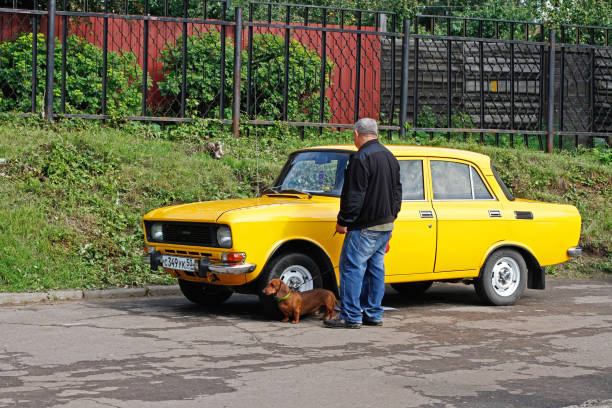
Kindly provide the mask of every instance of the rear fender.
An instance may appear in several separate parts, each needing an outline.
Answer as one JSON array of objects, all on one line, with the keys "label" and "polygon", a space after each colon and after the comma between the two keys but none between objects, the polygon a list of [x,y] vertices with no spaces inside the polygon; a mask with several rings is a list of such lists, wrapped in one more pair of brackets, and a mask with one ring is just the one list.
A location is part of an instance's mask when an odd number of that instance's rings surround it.
[{"label": "rear fender", "polygon": [[515,242],[500,242],[490,249],[482,260],[480,269],[482,274],[482,270],[489,256],[498,250],[503,249],[511,249],[515,250],[521,254],[526,263],[528,275],[527,284],[527,288],[532,289],[539,289],[541,290],[545,289],[545,268],[541,266],[537,259],[531,250],[523,245]]}]

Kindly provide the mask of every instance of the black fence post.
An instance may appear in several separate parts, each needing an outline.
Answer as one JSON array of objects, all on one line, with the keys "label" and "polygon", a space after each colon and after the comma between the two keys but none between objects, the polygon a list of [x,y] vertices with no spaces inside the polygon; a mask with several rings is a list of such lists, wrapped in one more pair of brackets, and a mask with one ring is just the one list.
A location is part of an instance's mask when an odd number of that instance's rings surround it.
[{"label": "black fence post", "polygon": [[[62,17],[62,50],[61,73],[61,111],[63,115],[65,113],[66,101],[66,74],[67,52],[67,32],[68,16],[64,15]],[[63,11],[66,11],[66,0],[63,0]]]},{"label": "black fence post", "polygon": [[[480,76],[479,80],[480,100],[480,128],[484,130],[484,120],[485,116],[484,111],[485,106],[484,97],[484,58],[483,35],[483,21],[479,19],[479,66]],[[480,136],[480,143],[483,144],[484,142],[484,135],[481,131]]]},{"label": "black fence post", "polygon": [[105,16],[103,22],[103,58],[102,81],[102,114],[106,116],[107,110],[107,85],[108,51],[108,17],[106,16],[108,13],[108,0],[104,0],[104,10]]},{"label": "black fence post", "polygon": [[290,58],[289,54],[290,44],[290,31],[289,27],[291,20],[290,21],[291,13],[291,6],[287,4],[286,9],[286,26],[284,36],[284,69],[283,92],[283,108],[282,117],[283,121],[287,121],[288,119],[289,77],[289,63]]},{"label": "black fence post", "polygon": [[242,63],[241,59],[242,51],[242,33],[243,25],[242,8],[235,8],[235,24],[234,63],[234,76],[232,124],[233,132],[235,139],[239,138],[240,109],[241,83],[241,67]]},{"label": "black fence post", "polygon": [[53,98],[54,76],[54,63],[55,41],[55,26],[56,4],[56,0],[48,0],[48,7],[47,32],[47,61],[46,65],[47,69],[46,76],[46,114],[48,123],[53,121]]},{"label": "black fence post", "polygon": [[[327,32],[325,29],[327,25],[327,10],[323,10],[322,15],[322,26],[323,30],[321,34],[322,36],[321,42],[322,40],[321,50],[322,54],[321,59],[320,85],[319,106],[319,122],[323,123],[325,119],[325,101],[326,97],[325,95],[326,79],[327,67],[326,63],[327,57]],[[319,130],[319,134],[322,134],[324,128],[320,127]]]},{"label": "black fence post", "polygon": [[[452,73],[451,56],[452,42],[451,40],[447,40],[447,99],[447,127],[450,128],[452,127]],[[447,26],[447,36],[450,37],[451,35],[451,22],[450,18],[446,18]],[[447,140],[450,140],[451,135],[450,132],[447,132]]]},{"label": "black fence post", "polygon": [[[396,81],[396,37],[392,36],[390,39],[391,47],[391,79],[392,83],[391,88],[391,103],[389,119],[389,124],[393,125],[394,121],[395,109],[395,101],[396,91],[395,87]],[[394,34],[396,31],[396,14],[393,13],[391,23],[391,30]],[[390,129],[388,133],[389,140],[392,140],[392,132]],[[385,31],[388,32],[385,25]],[[385,22],[386,24],[386,14],[385,16]]]},{"label": "black fence post", "polygon": [[[561,41],[560,80],[560,97],[559,120],[559,131],[562,132],[564,131],[564,108],[565,86],[565,27],[563,24],[561,27]],[[559,135],[559,147],[561,151],[563,148],[563,135]]]},{"label": "black fence post", "polygon": [[[253,26],[249,24],[248,31],[248,48],[247,52],[248,56],[247,67],[247,87],[246,85],[247,96],[246,94],[247,99],[246,103],[247,115],[251,116],[253,112],[253,108],[252,101],[253,98],[252,93],[252,77],[253,55]],[[249,22],[253,22],[253,3],[249,3]]]},{"label": "black fence post", "polygon": [[[413,120],[412,120],[414,127],[419,127],[418,122],[418,93],[419,57],[419,38],[415,36],[414,44],[415,48],[414,55],[414,70],[413,93]],[[418,21],[415,15],[415,25],[414,30],[415,34],[418,34]]]},{"label": "black fence post", "polygon": [[554,100],[555,70],[555,40],[556,30],[550,30],[549,51],[549,73],[548,106],[547,140],[546,153],[553,153],[554,123]]},{"label": "black fence post", "polygon": [[[221,29],[221,35],[220,66],[220,88],[219,111],[219,116],[221,120],[225,119],[224,109],[225,107],[225,79],[226,75],[225,73],[226,65],[225,67],[226,51],[226,26],[222,24]],[[225,6],[223,9],[222,16],[223,21],[226,21],[227,16]]]},{"label": "black fence post", "polygon": [[[510,103],[510,116],[511,116],[510,120],[511,130],[515,130],[515,44],[512,42],[510,45]],[[515,24],[513,21],[510,25],[511,34],[510,32],[510,39],[514,41],[515,29]],[[510,133],[510,142],[511,146],[514,146],[514,133]]]},{"label": "black fence post", "polygon": [[[32,60],[31,67],[32,65],[31,96],[31,103],[32,101],[31,111],[34,115],[36,112],[36,103],[37,95],[38,79],[37,75],[38,43],[38,15],[34,14],[32,17],[32,30],[33,34],[32,55]],[[34,10],[37,10],[37,1],[34,1]]]},{"label": "black fence post", "polygon": [[406,136],[406,118],[407,112],[408,92],[409,70],[410,35],[410,21],[405,18],[403,25],[402,54],[401,91],[400,102],[400,116],[399,120],[400,132],[400,137],[405,140]]},{"label": "black fence post", "polygon": [[[188,32],[187,27],[187,23],[183,20],[182,29],[182,62],[181,69],[182,67],[181,78],[181,98],[180,117],[184,119],[186,110],[187,80],[186,81],[187,73],[188,45],[188,40],[187,36]],[[188,11],[188,7],[187,0],[183,0],[183,18],[187,18]],[[223,80],[221,83],[221,89],[223,89]]]},{"label": "black fence post", "polygon": [[[595,132],[595,90],[596,92],[595,83],[595,72],[596,68],[595,59],[596,57],[595,48],[591,46],[590,53],[590,117],[590,132]],[[590,45],[593,46],[595,45],[594,32],[594,28],[590,28]],[[589,142],[589,147],[594,147],[594,138],[592,135]]]},{"label": "black fence post", "polygon": [[362,17],[361,10],[357,12],[358,21],[357,26],[358,32],[356,36],[356,42],[355,71],[355,88],[354,111],[354,121],[356,123],[359,118],[360,93],[361,77],[361,50],[362,52],[361,41]]},{"label": "black fence post", "polygon": [[144,35],[143,44],[143,66],[142,89],[141,116],[146,116],[147,102],[147,94],[148,60],[148,53],[149,31],[149,22],[148,18],[149,14],[149,0],[145,0],[145,19],[143,25],[143,37]]},{"label": "black fence post", "polygon": [[[545,53],[544,46],[540,46],[540,67],[539,90],[539,99],[538,126],[538,130],[542,130],[543,116],[544,115],[543,108],[544,92],[545,84],[544,71],[543,69],[544,65]],[[540,39],[543,43],[545,39],[544,32],[544,26],[540,24]],[[539,150],[543,150],[542,136],[538,135]],[[528,147],[528,135],[524,135],[524,142],[526,147]]]}]

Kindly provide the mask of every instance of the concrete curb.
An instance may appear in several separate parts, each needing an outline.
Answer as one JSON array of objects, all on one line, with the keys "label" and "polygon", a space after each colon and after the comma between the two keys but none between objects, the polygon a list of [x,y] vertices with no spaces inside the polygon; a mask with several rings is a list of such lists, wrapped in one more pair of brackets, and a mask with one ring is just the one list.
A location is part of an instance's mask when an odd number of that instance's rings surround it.
[{"label": "concrete curb", "polygon": [[141,288],[122,288],[99,290],[56,290],[45,292],[23,293],[0,293],[0,305],[20,305],[38,303],[51,303],[55,301],[80,300],[85,299],[89,300],[102,299],[143,297],[150,296],[169,296],[182,295],[178,285],[152,285]]},{"label": "concrete curb", "polygon": [[118,289],[95,290],[83,290],[83,298],[88,299],[113,298],[132,297],[141,297],[146,296],[146,288],[116,288]]}]

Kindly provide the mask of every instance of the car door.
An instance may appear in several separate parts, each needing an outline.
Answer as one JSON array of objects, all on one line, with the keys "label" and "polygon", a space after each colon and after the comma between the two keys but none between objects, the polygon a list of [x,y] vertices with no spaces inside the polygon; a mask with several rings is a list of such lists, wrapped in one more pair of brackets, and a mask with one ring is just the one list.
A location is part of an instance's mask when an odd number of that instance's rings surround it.
[{"label": "car door", "polygon": [[502,218],[502,208],[483,176],[475,165],[464,161],[447,159],[430,159],[430,165],[433,199],[432,204],[438,220],[437,241],[437,250],[434,272],[471,271],[476,275],[480,267],[480,263],[486,251],[496,242],[503,240],[506,234],[506,225]]},{"label": "car door", "polygon": [[434,269],[434,265],[436,245],[436,218],[431,204],[430,191],[424,187],[430,185],[425,170],[425,161],[421,158],[404,158],[398,157],[402,187],[402,201],[401,210],[395,222],[389,250],[385,258],[386,276],[432,273]]}]

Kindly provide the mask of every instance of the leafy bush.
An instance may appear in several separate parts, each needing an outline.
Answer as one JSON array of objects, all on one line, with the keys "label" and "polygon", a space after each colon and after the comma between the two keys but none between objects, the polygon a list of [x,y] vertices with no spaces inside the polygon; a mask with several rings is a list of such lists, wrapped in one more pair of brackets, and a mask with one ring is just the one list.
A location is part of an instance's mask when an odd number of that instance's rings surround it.
[{"label": "leafy bush", "polygon": [[[102,69],[103,51],[99,48],[74,34],[67,37],[66,92],[66,113],[101,113],[102,101]],[[31,110],[32,74],[32,51],[33,35],[29,33],[22,33],[14,40],[8,40],[0,43],[0,111],[13,111],[26,112]],[[118,116],[138,113],[141,105],[141,89],[142,71],[133,52],[108,52],[107,59],[108,66],[107,75],[107,114]],[[46,40],[42,33],[37,35],[37,49],[38,55],[36,67],[37,77],[36,95],[37,111],[42,110],[44,101],[46,66]],[[54,73],[55,77],[54,94],[54,112],[61,112],[61,66],[62,44],[56,40],[54,58]]]},{"label": "leafy bush", "polygon": [[[193,117],[217,117],[220,100],[220,84],[221,36],[216,30],[205,33],[197,33],[188,37],[187,42],[188,61],[186,82],[187,86],[186,115]],[[254,108],[255,116],[267,120],[281,120],[283,112],[284,51],[284,37],[268,34],[258,34],[253,37],[251,104]],[[297,41],[290,39],[289,50],[289,70],[288,105],[287,118],[293,121],[319,120],[319,93],[321,60],[316,51],[309,49]],[[177,113],[180,108],[180,99],[182,79],[182,37],[178,37],[176,41],[165,45],[159,60],[163,64],[164,80],[158,83],[161,93],[168,97],[170,107]],[[225,61],[226,71],[224,86],[225,103],[224,108],[225,117],[230,117],[233,85],[234,48],[230,38],[227,38]],[[243,64],[242,69],[241,110],[246,111],[247,100],[246,89],[248,53],[244,50],[242,54]],[[326,66],[326,83],[329,87],[334,63],[328,59]],[[329,104],[326,97],[324,119],[330,119]]]},{"label": "leafy bush", "polygon": [[[211,31],[192,35],[187,37],[186,116],[193,117],[214,117],[218,115],[218,109],[220,102],[221,73],[220,69],[221,53],[221,37],[219,31]],[[159,60],[163,65],[164,80],[157,83],[162,95],[170,97],[168,104],[173,112],[179,112],[182,81],[182,36],[178,36],[176,42],[167,43],[162,51]],[[224,111],[225,117],[231,117],[231,104],[233,88],[234,47],[232,41],[226,41],[224,95],[225,100]]]},{"label": "leafy bush", "polygon": [[[284,54],[284,37],[270,34],[253,35],[252,74],[252,102],[255,107],[255,115],[264,119],[273,120],[282,120],[283,110]],[[321,59],[315,51],[309,49],[296,40],[289,40],[289,74],[287,118],[291,121],[319,120],[320,80]],[[326,62],[326,74],[325,83],[329,87],[334,65],[329,58]],[[324,121],[331,117],[329,110],[327,98],[325,98],[324,115]]]}]

